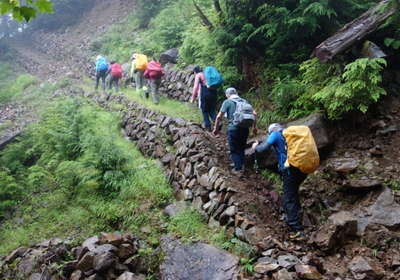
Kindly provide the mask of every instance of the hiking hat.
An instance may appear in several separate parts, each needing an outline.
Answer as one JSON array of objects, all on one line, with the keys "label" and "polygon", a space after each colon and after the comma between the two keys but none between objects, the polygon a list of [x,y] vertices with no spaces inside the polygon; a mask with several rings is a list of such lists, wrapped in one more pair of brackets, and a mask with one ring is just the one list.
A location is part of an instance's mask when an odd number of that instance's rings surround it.
[{"label": "hiking hat", "polygon": [[96,60],[98,60],[102,58],[101,54],[100,56],[99,54],[96,58]]},{"label": "hiking hat", "polygon": [[270,125],[268,129],[268,133],[271,134],[273,132],[279,131],[283,129],[283,127],[278,123],[274,123]]},{"label": "hiking hat", "polygon": [[238,94],[236,89],[232,87],[230,88],[228,88],[225,92],[226,95],[233,95],[237,94],[236,95]]}]

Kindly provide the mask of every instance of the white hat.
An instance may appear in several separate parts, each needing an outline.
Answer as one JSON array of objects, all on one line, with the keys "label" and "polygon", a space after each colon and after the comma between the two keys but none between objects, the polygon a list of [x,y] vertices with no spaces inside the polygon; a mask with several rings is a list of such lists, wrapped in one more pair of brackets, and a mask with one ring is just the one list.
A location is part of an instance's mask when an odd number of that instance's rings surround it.
[{"label": "white hat", "polygon": [[231,87],[232,88],[228,88],[225,92],[226,95],[233,95],[237,94],[237,90],[235,88]]},{"label": "white hat", "polygon": [[275,132],[283,129],[283,127],[278,123],[274,123],[270,125],[268,129],[268,133],[271,134],[273,132]]},{"label": "white hat", "polygon": [[96,60],[98,60],[102,58],[101,54],[100,56],[99,54],[96,58]]}]

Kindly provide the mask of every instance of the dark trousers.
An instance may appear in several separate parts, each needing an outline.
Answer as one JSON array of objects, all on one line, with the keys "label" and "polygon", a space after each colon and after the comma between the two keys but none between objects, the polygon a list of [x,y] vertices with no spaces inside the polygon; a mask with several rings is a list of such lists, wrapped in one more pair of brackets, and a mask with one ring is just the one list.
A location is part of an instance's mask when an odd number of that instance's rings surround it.
[{"label": "dark trousers", "polygon": [[100,79],[102,80],[102,87],[104,91],[106,88],[106,82],[107,70],[101,70],[97,72],[96,73],[96,84],[95,88],[97,91]]},{"label": "dark trousers", "polygon": [[211,111],[203,109],[202,108],[202,112],[204,123],[204,125],[206,129],[211,129],[211,121],[213,121],[214,122],[216,118],[216,113],[215,109]]},{"label": "dark trousers", "polygon": [[247,139],[249,135],[249,129],[247,128],[241,128],[235,127],[237,128],[228,128],[228,144],[229,142],[231,160],[233,161],[235,170],[239,171],[242,170],[243,164],[244,164],[245,152],[247,141]]},{"label": "dark trousers", "polygon": [[283,191],[284,193],[283,198],[283,202],[284,210],[286,214],[287,218],[287,223],[291,231],[295,232],[304,230],[300,218],[300,209],[301,209],[299,197],[299,188],[302,182],[306,179],[307,175],[301,172],[298,168],[291,166],[291,167],[281,172],[283,183]]},{"label": "dark trousers", "polygon": [[111,76],[109,84],[109,88],[110,90],[112,89],[112,85],[115,84],[116,91],[118,92],[119,90],[119,83],[120,77],[115,77]]}]

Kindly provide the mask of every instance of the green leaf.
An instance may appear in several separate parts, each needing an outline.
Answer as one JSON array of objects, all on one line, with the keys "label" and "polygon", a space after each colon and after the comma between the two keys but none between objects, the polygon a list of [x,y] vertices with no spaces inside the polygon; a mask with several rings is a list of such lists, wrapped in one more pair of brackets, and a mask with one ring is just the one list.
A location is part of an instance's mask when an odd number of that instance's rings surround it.
[{"label": "green leaf", "polygon": [[51,1],[47,0],[37,0],[36,3],[36,5],[39,11],[43,13],[52,13],[53,11],[53,3]]},{"label": "green leaf", "polygon": [[389,47],[395,40],[394,38],[385,38],[384,41],[385,46]]},{"label": "green leaf", "polygon": [[28,22],[30,19],[35,17],[36,15],[36,10],[33,8],[24,6],[20,8],[19,8],[21,16]]}]

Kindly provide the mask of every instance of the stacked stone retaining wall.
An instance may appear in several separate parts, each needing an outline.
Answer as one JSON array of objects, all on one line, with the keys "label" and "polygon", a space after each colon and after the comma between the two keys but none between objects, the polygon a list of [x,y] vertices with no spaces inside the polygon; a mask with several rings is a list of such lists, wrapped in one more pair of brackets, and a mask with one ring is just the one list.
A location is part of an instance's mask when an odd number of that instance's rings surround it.
[{"label": "stacked stone retaining wall", "polygon": [[128,100],[123,96],[116,96],[104,94],[96,95],[91,93],[85,95],[95,100],[104,109],[113,110],[112,102],[124,105],[122,110],[124,113],[122,126],[127,136],[137,143],[139,149],[144,155],[158,159],[164,167],[168,179],[174,189],[178,199],[190,201],[194,207],[202,212],[207,218],[210,224],[218,224],[225,226],[239,238],[253,245],[265,237],[261,229],[240,210],[244,208],[240,202],[237,183],[227,170],[223,169],[224,164],[219,161],[217,148],[211,136],[202,130],[199,124],[188,122],[180,118],[172,118],[155,111],[150,110],[139,104]]}]

